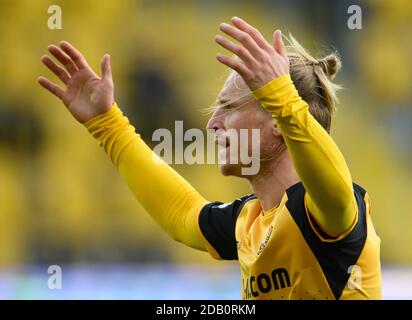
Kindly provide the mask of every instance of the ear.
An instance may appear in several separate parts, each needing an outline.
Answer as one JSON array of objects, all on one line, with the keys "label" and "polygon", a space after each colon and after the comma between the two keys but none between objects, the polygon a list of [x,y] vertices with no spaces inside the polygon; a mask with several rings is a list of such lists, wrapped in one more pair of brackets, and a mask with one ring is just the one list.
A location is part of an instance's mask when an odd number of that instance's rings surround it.
[{"label": "ear", "polygon": [[279,128],[278,127],[276,121],[273,126],[272,131],[273,136],[277,137],[278,138],[282,137],[282,134]]}]

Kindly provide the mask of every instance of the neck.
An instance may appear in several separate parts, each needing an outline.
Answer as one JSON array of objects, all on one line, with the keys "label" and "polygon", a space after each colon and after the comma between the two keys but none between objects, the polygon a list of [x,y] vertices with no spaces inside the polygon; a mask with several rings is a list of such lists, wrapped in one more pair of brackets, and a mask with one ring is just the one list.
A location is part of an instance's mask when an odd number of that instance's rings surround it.
[{"label": "neck", "polygon": [[298,174],[296,172],[287,150],[286,148],[276,159],[267,163],[262,163],[260,173],[257,175],[250,178],[250,183],[255,195],[259,199],[263,211],[268,211],[279,204],[286,190],[291,186],[300,181]]}]

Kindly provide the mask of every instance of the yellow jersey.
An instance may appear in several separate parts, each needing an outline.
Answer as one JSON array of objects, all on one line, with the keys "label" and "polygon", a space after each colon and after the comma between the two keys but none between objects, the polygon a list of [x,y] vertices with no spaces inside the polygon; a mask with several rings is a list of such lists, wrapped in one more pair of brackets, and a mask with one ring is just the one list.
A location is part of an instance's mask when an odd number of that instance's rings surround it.
[{"label": "yellow jersey", "polygon": [[357,221],[350,231],[336,239],[331,239],[323,233],[310,216],[305,205],[305,190],[301,182],[289,187],[277,207],[264,214],[261,209],[260,203],[254,195],[244,197],[227,204],[217,203],[210,203],[203,208],[199,217],[199,225],[203,235],[214,250],[208,250],[216,259],[239,260],[242,278],[242,299],[330,299],[381,299],[381,280],[379,254],[380,248],[380,239],[376,234],[370,217],[368,197],[366,191],[354,183],[354,194],[358,207]]}]

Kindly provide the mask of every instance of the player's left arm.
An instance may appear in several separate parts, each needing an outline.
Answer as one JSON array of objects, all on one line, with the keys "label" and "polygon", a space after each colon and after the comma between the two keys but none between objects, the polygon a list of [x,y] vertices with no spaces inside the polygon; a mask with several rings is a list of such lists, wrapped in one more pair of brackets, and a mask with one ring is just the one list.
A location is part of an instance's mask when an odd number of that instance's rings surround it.
[{"label": "player's left arm", "polygon": [[275,32],[273,46],[269,44],[257,30],[239,18],[232,18],[233,26],[228,24],[221,24],[221,30],[239,42],[240,46],[221,36],[216,36],[216,42],[225,48],[237,55],[240,59],[231,58],[221,54],[216,55],[219,61],[238,72],[246,82],[256,98],[266,110],[272,113],[283,136],[292,160],[297,171],[307,192],[305,202],[312,217],[325,233],[333,237],[337,237],[351,228],[356,220],[357,207],[353,191],[352,179],[344,157],[330,136],[313,117],[309,112],[308,104],[301,99],[290,77],[289,70],[289,62],[280,31]]}]

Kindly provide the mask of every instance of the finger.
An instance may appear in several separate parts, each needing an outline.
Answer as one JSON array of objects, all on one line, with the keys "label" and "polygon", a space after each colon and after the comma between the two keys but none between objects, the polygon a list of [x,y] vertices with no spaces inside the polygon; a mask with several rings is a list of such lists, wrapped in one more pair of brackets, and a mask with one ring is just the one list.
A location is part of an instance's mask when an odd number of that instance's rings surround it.
[{"label": "finger", "polygon": [[273,48],[270,45],[263,36],[256,28],[252,26],[242,19],[238,17],[233,17],[231,21],[237,28],[245,32],[251,36],[259,47],[266,50]]},{"label": "finger", "polygon": [[287,59],[287,52],[284,45],[282,37],[282,34],[280,30],[276,30],[273,36],[274,48],[278,54],[282,56],[283,58]]},{"label": "finger", "polygon": [[259,47],[250,35],[226,23],[222,23],[220,26],[220,30],[222,31],[236,40],[242,44],[254,57],[258,58],[262,56],[261,48]]},{"label": "finger", "polygon": [[216,58],[218,61],[234,70],[240,75],[247,78],[247,76],[249,72],[246,66],[240,60],[232,58],[220,53],[216,54]]},{"label": "finger", "polygon": [[90,68],[86,60],[82,54],[68,42],[67,41],[63,41],[61,42],[60,43],[60,47],[72,60],[78,68],[79,69]]},{"label": "finger", "polygon": [[102,81],[111,82],[112,80],[112,73],[111,69],[110,56],[109,54],[105,54],[102,59],[101,66]]},{"label": "finger", "polygon": [[223,36],[218,35],[215,37],[215,41],[224,48],[230,51],[239,57],[243,61],[248,64],[254,63],[256,61],[255,60],[251,55],[249,51],[243,47],[236,44],[223,37]]},{"label": "finger", "polygon": [[74,75],[78,70],[77,66],[74,63],[70,57],[62,51],[59,47],[53,45],[49,45],[48,48],[49,52],[61,63],[65,66],[66,70],[68,71],[70,75]]},{"label": "finger", "polygon": [[43,57],[42,55],[41,61],[58,77],[63,83],[67,84],[71,77],[70,76],[63,68],[59,66],[49,57],[45,55]]},{"label": "finger", "polygon": [[38,78],[38,81],[40,85],[62,100],[63,99],[64,91],[64,90],[57,85],[53,83],[44,77],[43,78],[42,76]]}]

